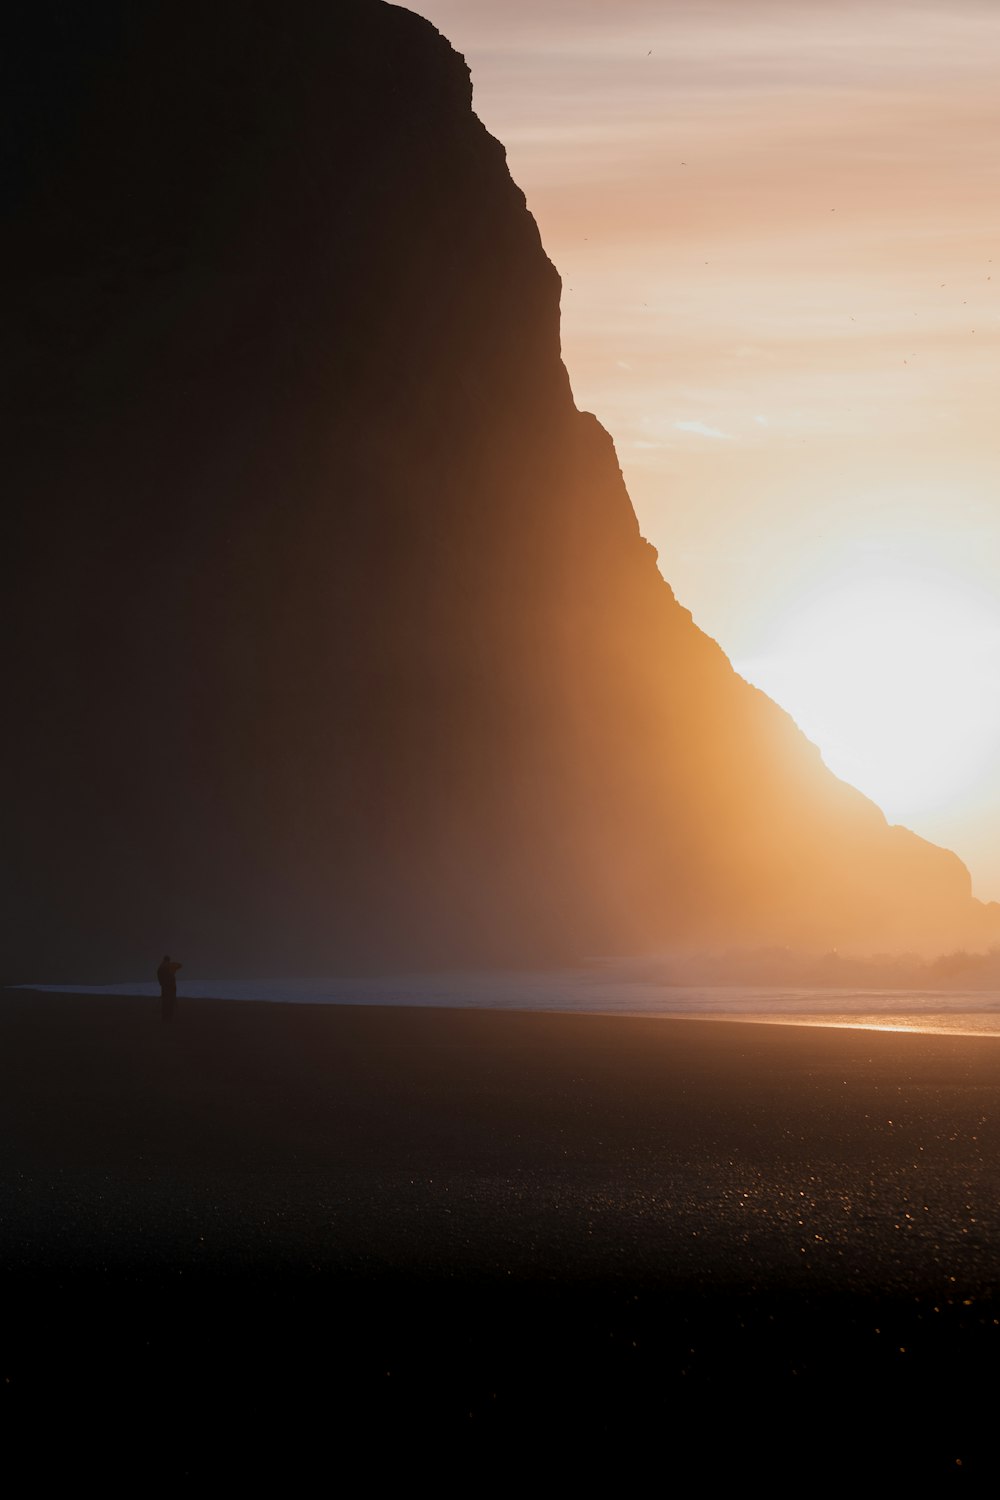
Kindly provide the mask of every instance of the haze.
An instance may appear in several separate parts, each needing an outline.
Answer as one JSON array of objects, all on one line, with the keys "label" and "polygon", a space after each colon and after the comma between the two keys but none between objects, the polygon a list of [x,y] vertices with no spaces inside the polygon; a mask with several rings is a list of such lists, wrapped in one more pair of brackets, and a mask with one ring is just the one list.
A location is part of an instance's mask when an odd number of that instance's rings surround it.
[{"label": "haze", "polygon": [[563,281],[563,348],[577,400],[611,429],[643,531],[660,551],[660,568],[703,628],[719,640],[739,670],[790,710],[836,772],[876,799],[890,818],[956,850],[971,868],[977,896],[1000,898],[1000,713],[995,704],[1000,645],[1000,522],[993,380],[1000,323],[1000,223],[996,211],[1000,14],[989,4],[916,0],[813,4],[726,0],[694,4],[590,0],[425,0],[417,6],[463,51],[473,72],[475,109],[503,144]]}]

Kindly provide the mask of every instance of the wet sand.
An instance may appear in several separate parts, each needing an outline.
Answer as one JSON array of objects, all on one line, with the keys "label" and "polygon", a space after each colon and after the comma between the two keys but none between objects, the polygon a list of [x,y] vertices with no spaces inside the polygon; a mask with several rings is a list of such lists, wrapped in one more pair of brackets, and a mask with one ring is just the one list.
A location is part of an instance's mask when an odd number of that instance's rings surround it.
[{"label": "wet sand", "polygon": [[[2,1135],[3,1409],[13,1432],[73,1431],[75,1463],[107,1429],[155,1444],[161,1472],[181,1480],[295,1472],[324,1451],[337,1481],[345,1453],[362,1444],[376,1473],[430,1462],[440,1482],[474,1458],[521,1465],[538,1449],[557,1474],[611,1462],[619,1476],[658,1451],[673,1477],[757,1473],[776,1482],[822,1452],[822,1473],[994,1475],[993,1406],[1000,1355],[1000,1039],[590,1016],[189,1001],[165,1027],[154,1001],[9,992],[0,999],[0,1128]],[[67,1457],[58,1445],[41,1454],[42,1467]]]}]

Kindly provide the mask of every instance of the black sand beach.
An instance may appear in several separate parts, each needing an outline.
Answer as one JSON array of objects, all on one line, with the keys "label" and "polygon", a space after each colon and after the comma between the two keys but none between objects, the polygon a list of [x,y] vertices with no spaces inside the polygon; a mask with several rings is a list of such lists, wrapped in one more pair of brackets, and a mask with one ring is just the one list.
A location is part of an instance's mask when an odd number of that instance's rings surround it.
[{"label": "black sand beach", "polygon": [[996,1373],[1000,1347],[1000,1039],[579,1016],[187,1001],[167,1027],[150,1000],[7,993],[0,1001],[0,1116],[4,1141],[0,1261],[6,1293],[0,1385],[10,1440],[30,1442],[38,1475],[99,1455],[109,1474],[133,1445],[151,1444],[157,1473],[187,1482],[273,1472],[289,1481],[325,1452],[334,1478],[350,1454],[376,1474],[429,1462],[442,1483],[472,1455],[517,1464],[540,1448],[562,1474],[610,1459],[621,1472],[659,1452],[665,1475],[754,1473],[789,1486],[803,1461],[820,1474],[993,1474]]}]

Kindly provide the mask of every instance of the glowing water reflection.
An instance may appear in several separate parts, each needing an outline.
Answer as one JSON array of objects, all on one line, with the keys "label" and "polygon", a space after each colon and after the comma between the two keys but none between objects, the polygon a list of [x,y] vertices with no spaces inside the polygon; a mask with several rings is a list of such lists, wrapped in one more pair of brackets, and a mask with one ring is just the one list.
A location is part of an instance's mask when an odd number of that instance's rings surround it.
[{"label": "glowing water reflection", "polygon": [[[279,1003],[342,1004],[517,1010],[708,1019],[780,1024],[970,1035],[1000,1035],[1000,990],[968,991],[843,989],[721,985],[709,986],[673,985],[644,966],[603,962],[572,969],[533,972],[424,974],[355,978],[247,980],[185,980],[180,987],[183,1000],[210,998]],[[34,985],[22,987],[50,992],[151,997],[159,993],[154,982],[137,981],[103,985]]]}]

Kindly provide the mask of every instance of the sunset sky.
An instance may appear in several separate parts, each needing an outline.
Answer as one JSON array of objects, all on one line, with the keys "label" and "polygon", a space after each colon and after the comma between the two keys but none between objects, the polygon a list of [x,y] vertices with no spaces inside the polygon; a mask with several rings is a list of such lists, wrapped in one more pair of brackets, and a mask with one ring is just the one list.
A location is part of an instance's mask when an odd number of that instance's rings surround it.
[{"label": "sunset sky", "polygon": [[1000,7],[989,0],[423,0],[409,6],[431,19],[469,60],[477,112],[502,143],[563,281],[563,346],[577,401],[611,430],[644,534],[659,548],[661,569],[699,624],[722,644],[739,671],[776,698],[820,746],[830,767],[879,801],[889,817],[957,850],[972,870],[976,895],[1000,900],[1000,429],[996,415],[1000,312]]}]

